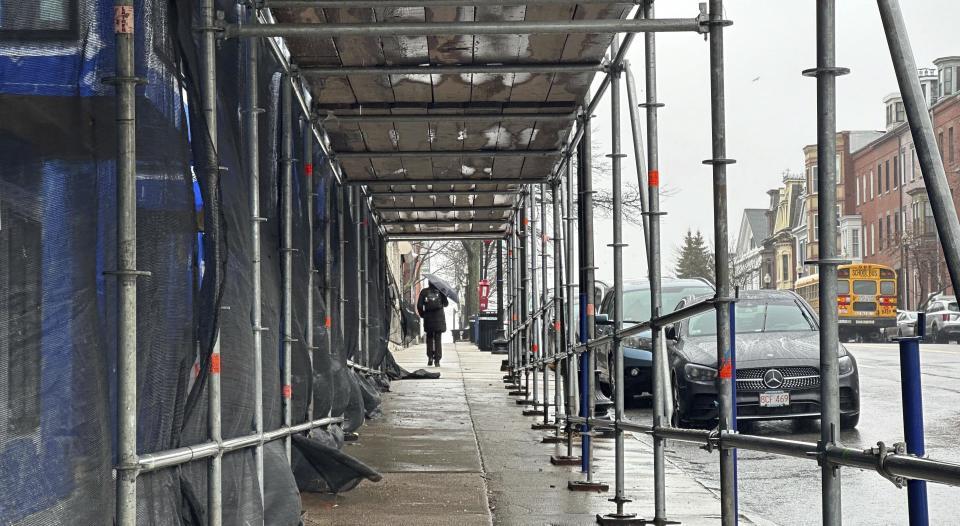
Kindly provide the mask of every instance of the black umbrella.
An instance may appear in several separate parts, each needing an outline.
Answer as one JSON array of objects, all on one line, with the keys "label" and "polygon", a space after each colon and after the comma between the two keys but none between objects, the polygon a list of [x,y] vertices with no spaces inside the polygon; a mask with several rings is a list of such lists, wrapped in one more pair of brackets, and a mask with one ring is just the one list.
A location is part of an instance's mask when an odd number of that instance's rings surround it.
[{"label": "black umbrella", "polygon": [[433,274],[429,273],[424,273],[423,275],[428,281],[445,295],[449,299],[459,304],[459,296],[454,287],[450,286],[447,282]]}]

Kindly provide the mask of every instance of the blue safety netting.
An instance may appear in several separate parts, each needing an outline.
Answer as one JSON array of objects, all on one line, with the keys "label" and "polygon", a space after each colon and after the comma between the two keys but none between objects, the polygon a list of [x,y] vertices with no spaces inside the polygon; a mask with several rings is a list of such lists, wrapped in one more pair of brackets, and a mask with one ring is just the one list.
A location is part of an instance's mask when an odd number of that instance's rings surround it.
[{"label": "blue safety netting", "polygon": [[[0,524],[110,524],[114,517],[113,467],[116,463],[116,282],[109,272],[116,269],[116,136],[114,91],[108,80],[114,71],[112,0],[29,2],[0,0],[0,488]],[[137,269],[151,273],[138,281],[138,452],[142,454],[207,442],[210,353],[220,335],[223,438],[249,435],[253,429],[252,245],[248,177],[241,124],[244,54],[239,41],[223,41],[218,50],[218,191],[212,191],[205,161],[210,148],[208,125],[191,101],[198,101],[197,6],[193,0],[137,0],[135,7],[137,93]],[[293,423],[326,416],[344,416],[346,421],[295,439],[294,469],[288,464],[281,440],[264,447],[264,494],[261,500],[253,449],[232,452],[223,458],[223,523],[297,524],[300,519],[299,489],[339,492],[378,475],[341,451],[343,431],[353,431],[378,410],[380,384],[348,368],[347,360],[357,356],[359,341],[356,281],[348,279],[344,288],[322,269],[327,252],[333,254],[333,271],[357,267],[356,257],[338,249],[340,242],[355,242],[354,218],[318,147],[314,151],[314,196],[306,190],[302,157],[307,122],[296,104],[294,204]],[[264,427],[269,430],[282,426],[282,376],[280,134],[281,73],[264,44],[259,68],[261,180],[263,318],[262,351]],[[200,461],[139,476],[138,519],[141,524],[198,524],[206,518],[207,463]],[[373,367],[386,359],[392,317],[383,243],[370,227],[371,287],[370,345]],[[308,293],[314,298],[315,349],[306,347]],[[307,290],[309,250],[314,250],[318,273],[313,290]],[[307,205],[314,198],[314,245],[310,247]],[[239,15],[234,2],[225,0],[218,5],[232,22]],[[335,234],[325,247],[322,230],[328,220]],[[334,292],[331,306],[324,301],[327,286]]]}]

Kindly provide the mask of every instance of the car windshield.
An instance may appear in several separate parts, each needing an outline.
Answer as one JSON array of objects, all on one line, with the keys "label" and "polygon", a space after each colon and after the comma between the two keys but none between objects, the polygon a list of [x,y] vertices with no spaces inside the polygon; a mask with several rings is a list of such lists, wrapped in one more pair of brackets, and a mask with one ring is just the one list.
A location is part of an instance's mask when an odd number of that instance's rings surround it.
[{"label": "car windshield", "polygon": [[[624,318],[629,321],[636,322],[642,322],[648,320],[651,315],[650,302],[651,298],[649,289],[637,289],[624,292]],[[709,285],[699,285],[666,287],[662,288],[662,304],[664,312],[673,312],[680,301],[686,297],[713,294],[713,290]]]},{"label": "car windshield", "polygon": [[[808,316],[799,305],[793,302],[763,303],[745,301],[736,304],[736,316],[735,320],[737,333],[781,332],[797,331],[812,331],[814,327]],[[688,335],[693,336],[716,335],[716,316],[714,311],[709,311],[690,318],[688,329]]]}]

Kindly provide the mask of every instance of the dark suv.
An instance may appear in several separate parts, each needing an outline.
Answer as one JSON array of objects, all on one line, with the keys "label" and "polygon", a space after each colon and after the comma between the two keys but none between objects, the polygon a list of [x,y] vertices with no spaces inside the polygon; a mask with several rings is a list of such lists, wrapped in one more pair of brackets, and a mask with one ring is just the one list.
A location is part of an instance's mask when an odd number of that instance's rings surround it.
[{"label": "dark suv", "polygon": [[[624,363],[625,397],[629,397],[652,392],[652,371],[651,335],[649,330],[621,341]],[[710,295],[714,294],[714,288],[706,279],[696,278],[690,279],[662,278],[662,313],[671,313],[682,299],[693,296]],[[637,323],[647,321],[651,315],[651,301],[649,280],[628,280],[624,284],[624,327]],[[597,349],[597,365],[599,388],[607,396],[612,396],[612,384],[613,357],[609,344]],[[607,290],[600,305],[597,329],[598,336],[611,333],[612,327],[606,323],[613,321],[614,299],[613,288]]]}]

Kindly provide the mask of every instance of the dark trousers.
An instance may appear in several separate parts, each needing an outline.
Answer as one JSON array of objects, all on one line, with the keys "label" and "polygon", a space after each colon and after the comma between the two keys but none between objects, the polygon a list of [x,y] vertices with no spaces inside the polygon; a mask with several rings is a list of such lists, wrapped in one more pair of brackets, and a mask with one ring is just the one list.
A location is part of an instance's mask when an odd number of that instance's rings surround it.
[{"label": "dark trousers", "polygon": [[442,357],[442,349],[441,344],[442,332],[426,332],[426,343],[428,360],[432,360],[439,362]]}]

